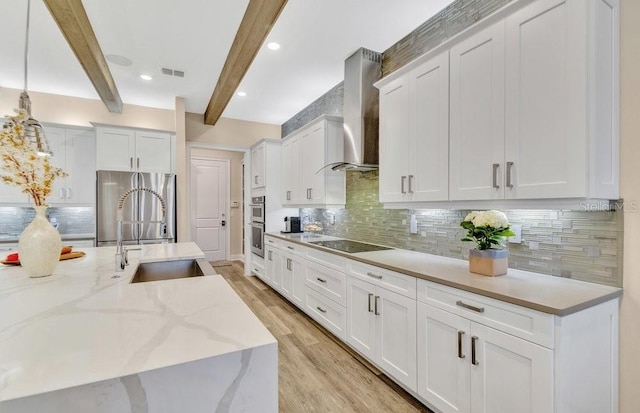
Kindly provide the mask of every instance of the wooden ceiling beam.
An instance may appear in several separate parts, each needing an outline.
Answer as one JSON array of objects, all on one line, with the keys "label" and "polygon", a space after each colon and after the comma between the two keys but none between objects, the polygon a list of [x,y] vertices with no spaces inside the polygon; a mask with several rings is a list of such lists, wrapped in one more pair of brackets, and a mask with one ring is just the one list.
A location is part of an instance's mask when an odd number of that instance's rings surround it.
[{"label": "wooden ceiling beam", "polygon": [[81,0],[43,0],[77,58],[93,85],[96,91],[110,112],[117,113],[122,113],[122,102],[118,91],[105,58],[96,37]]},{"label": "wooden ceiling beam", "polygon": [[286,4],[288,0],[250,0],[214,90],[204,115],[204,122],[211,125],[215,125],[225,109],[250,66],[264,41]]}]

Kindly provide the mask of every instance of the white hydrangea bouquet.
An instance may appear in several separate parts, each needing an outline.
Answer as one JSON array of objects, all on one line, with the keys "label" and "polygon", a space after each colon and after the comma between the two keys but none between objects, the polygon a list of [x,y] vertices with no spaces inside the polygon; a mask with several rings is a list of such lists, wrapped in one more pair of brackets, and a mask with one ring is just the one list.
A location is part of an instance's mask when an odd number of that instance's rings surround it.
[{"label": "white hydrangea bouquet", "polygon": [[8,185],[20,187],[22,192],[31,196],[36,206],[46,206],[46,198],[50,194],[55,178],[68,176],[63,170],[52,166],[48,156],[41,156],[26,134],[26,123],[30,117],[25,109],[16,110],[16,116],[9,116],[8,120],[0,131],[0,153],[2,164],[0,179]]},{"label": "white hydrangea bouquet", "polygon": [[515,235],[510,229],[510,225],[507,217],[503,212],[494,210],[486,211],[473,211],[468,214],[460,225],[468,231],[466,236],[461,241],[466,241],[475,242],[476,246],[478,250],[496,249],[500,248],[505,237],[510,237]]}]

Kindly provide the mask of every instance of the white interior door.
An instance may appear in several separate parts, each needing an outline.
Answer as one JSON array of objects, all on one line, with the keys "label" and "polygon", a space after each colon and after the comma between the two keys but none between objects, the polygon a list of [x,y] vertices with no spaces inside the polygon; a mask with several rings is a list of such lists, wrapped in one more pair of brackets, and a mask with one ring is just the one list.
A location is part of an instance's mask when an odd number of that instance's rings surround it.
[{"label": "white interior door", "polygon": [[227,225],[228,219],[226,215],[228,199],[228,175],[229,165],[226,160],[191,158],[190,162],[191,190],[191,238],[205,254],[207,260],[212,261],[225,260],[227,256]]}]

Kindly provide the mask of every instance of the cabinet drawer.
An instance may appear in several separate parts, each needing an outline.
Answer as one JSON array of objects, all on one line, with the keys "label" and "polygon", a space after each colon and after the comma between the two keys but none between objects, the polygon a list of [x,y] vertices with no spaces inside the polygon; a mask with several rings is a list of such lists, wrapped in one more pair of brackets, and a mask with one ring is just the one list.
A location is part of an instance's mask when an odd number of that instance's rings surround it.
[{"label": "cabinet drawer", "polygon": [[461,316],[468,319],[494,328],[498,330],[550,348],[554,348],[554,316],[534,310],[442,285],[424,280],[418,280],[418,300]]},{"label": "cabinet drawer", "polygon": [[251,264],[251,272],[256,275],[260,278],[264,280],[265,278],[264,264],[258,262],[254,259]]},{"label": "cabinet drawer", "polygon": [[296,255],[303,256],[305,253],[307,249],[299,244],[289,242],[285,241],[280,241],[279,246],[279,248],[288,253],[294,254]]},{"label": "cabinet drawer", "polygon": [[280,247],[280,240],[276,238],[271,237],[267,235],[265,235],[264,240],[265,240],[265,244],[271,246],[278,248]]},{"label": "cabinet drawer", "polygon": [[346,306],[346,274],[313,262],[307,262],[306,281],[306,285],[319,292],[326,297],[334,301],[343,306]]},{"label": "cabinet drawer", "polygon": [[344,272],[347,270],[347,264],[348,260],[338,255],[318,250],[314,248],[306,248],[307,252],[307,258],[311,261],[313,261],[327,267],[329,267],[339,271]]},{"label": "cabinet drawer", "polygon": [[308,286],[305,286],[305,312],[328,330],[343,341],[346,339],[346,308],[338,304],[312,289]]},{"label": "cabinet drawer", "polygon": [[409,298],[416,299],[416,278],[414,277],[373,266],[354,261],[349,261],[349,274],[382,287],[389,290],[405,296]]}]

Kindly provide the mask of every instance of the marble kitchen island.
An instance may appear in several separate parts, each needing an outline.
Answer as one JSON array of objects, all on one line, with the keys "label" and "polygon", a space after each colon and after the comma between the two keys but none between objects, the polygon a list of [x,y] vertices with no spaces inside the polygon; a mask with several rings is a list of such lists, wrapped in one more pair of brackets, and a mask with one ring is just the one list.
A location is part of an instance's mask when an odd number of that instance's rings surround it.
[{"label": "marble kitchen island", "polygon": [[130,263],[121,278],[113,278],[115,247],[87,248],[84,258],[60,262],[52,276],[38,279],[29,279],[21,267],[1,267],[0,272],[0,411],[4,413],[29,412],[83,412],[126,413],[278,411],[277,342],[220,275],[130,284],[138,262],[157,261],[204,257],[195,243],[144,245],[142,251],[130,251]]}]

